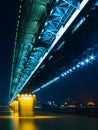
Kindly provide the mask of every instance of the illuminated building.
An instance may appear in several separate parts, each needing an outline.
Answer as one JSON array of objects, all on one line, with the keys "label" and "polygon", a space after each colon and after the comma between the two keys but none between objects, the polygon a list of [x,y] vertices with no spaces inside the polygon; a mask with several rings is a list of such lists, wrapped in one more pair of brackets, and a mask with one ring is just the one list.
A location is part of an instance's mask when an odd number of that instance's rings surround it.
[{"label": "illuminated building", "polygon": [[91,101],[87,103],[87,106],[95,106],[95,103]]}]

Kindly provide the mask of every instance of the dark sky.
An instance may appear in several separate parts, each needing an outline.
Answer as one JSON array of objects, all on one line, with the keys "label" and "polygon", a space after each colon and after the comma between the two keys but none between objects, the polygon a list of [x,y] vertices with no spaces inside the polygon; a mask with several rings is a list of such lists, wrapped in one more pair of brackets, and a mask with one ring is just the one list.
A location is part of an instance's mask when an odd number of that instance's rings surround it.
[{"label": "dark sky", "polygon": [[[63,103],[69,98],[72,100],[78,100],[76,101],[86,102],[90,100],[97,102],[98,96],[97,94],[98,90],[98,82],[97,84],[98,78],[98,61],[94,61],[94,63],[87,66],[82,69],[80,69],[72,74],[66,78],[63,78],[51,85],[44,89],[40,91],[41,92],[37,94],[39,102],[41,100],[48,101],[46,100],[53,101],[59,101]],[[0,101],[8,101],[8,94],[10,83],[11,66],[12,62],[13,48],[14,44],[15,34],[17,19],[19,3],[19,0],[6,0],[0,2],[0,60],[1,58],[0,67]]]}]

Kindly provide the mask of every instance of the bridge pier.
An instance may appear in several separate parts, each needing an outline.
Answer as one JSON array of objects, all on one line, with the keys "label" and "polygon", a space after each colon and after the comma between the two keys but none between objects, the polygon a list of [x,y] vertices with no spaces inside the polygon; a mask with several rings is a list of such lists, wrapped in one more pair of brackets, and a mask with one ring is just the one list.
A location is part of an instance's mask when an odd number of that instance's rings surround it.
[{"label": "bridge pier", "polygon": [[15,112],[13,113],[18,113],[18,102],[19,101],[15,100],[10,104],[10,108]]},{"label": "bridge pier", "polygon": [[18,100],[17,101],[13,101],[10,105],[10,106],[15,113],[18,113],[18,116],[21,117],[31,117],[35,115],[34,109],[36,98],[36,96],[35,95],[21,94],[22,95],[18,95]]}]

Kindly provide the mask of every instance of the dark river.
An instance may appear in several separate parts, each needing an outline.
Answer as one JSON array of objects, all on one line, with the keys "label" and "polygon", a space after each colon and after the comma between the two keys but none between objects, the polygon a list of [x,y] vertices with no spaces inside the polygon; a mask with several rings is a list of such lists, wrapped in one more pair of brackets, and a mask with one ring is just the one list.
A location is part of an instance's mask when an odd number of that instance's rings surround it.
[{"label": "dark river", "polygon": [[17,115],[13,114],[13,112],[7,107],[0,107],[0,130],[98,130],[98,118],[90,117],[79,116],[73,115],[59,115],[51,113],[35,112],[37,113],[35,117],[27,118],[18,118]]}]

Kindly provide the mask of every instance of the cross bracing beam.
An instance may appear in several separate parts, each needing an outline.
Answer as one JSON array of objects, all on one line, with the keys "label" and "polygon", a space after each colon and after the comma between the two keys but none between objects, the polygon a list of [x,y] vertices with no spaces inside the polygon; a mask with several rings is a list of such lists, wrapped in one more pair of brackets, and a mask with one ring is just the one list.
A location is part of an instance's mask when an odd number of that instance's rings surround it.
[{"label": "cross bracing beam", "polygon": [[[39,39],[36,41],[40,43],[36,48],[32,47],[31,51],[30,52],[27,56],[24,54],[27,52],[23,51],[23,57],[27,57],[28,57],[27,61],[23,64],[23,62],[22,65],[24,65],[24,68],[22,68],[21,73],[22,74],[18,75],[17,73],[13,74],[15,75],[15,78],[13,75],[12,77],[11,87],[12,93],[10,95],[10,102],[15,99],[15,98],[17,95],[22,89],[26,84],[31,77],[35,72],[40,65],[46,57],[57,43],[58,41],[64,33],[69,27],[71,24],[75,19],[84,7],[88,2],[90,0],[84,0],[80,3],[80,7],[78,1],[77,3],[72,0],[71,2],[68,0],[67,2],[64,0],[57,0],[54,5],[52,9],[52,10],[47,18],[41,33],[40,34]],[[61,5],[62,6],[64,6],[65,4],[67,9],[63,9],[63,7],[61,9]],[[22,46],[23,48],[25,44],[24,36],[23,39],[24,43]],[[21,57],[17,63],[21,62],[21,61]],[[58,9],[60,13],[59,16],[58,18],[58,11]],[[18,67],[15,67],[19,69],[19,67],[21,64],[22,63],[20,63]],[[29,42],[30,41],[26,42],[29,43]],[[18,77],[18,79],[16,78],[17,77]],[[56,10],[57,12],[55,12]],[[52,14],[53,12],[53,16]],[[51,17],[51,21],[50,19]],[[59,21],[59,25],[58,23]],[[33,36],[33,33],[32,34]]]},{"label": "cross bracing beam", "polygon": [[75,10],[79,7],[79,2],[73,1],[64,0],[60,1],[60,0],[56,2],[55,5],[51,11],[49,17],[48,17],[44,26],[44,28],[41,33],[40,36],[39,41],[46,44],[47,43],[48,45],[52,43],[56,36],[56,34],[59,30],[61,26],[66,24],[69,19],[72,15]]}]

